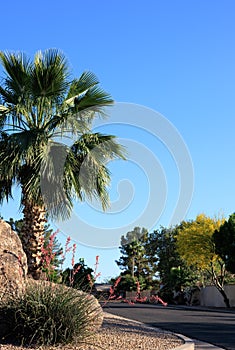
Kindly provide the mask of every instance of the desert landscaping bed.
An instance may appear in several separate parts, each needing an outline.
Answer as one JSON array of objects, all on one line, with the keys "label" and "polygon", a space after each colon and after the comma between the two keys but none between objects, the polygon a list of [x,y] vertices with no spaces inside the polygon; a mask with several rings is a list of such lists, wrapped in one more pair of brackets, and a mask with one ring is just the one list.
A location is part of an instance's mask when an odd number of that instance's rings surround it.
[{"label": "desert landscaping bed", "polygon": [[[71,345],[52,347],[40,347],[40,349],[55,350],[96,350],[100,349],[105,350],[118,350],[122,349],[129,350],[137,349],[152,350],[166,350],[173,349],[183,344],[183,341],[173,334],[149,328],[137,322],[131,321],[106,313],[105,314],[104,321],[102,327],[97,333],[83,344],[75,345],[71,346]],[[0,350],[24,350],[27,348],[7,344],[0,346]],[[32,347],[26,350],[36,349]]]}]

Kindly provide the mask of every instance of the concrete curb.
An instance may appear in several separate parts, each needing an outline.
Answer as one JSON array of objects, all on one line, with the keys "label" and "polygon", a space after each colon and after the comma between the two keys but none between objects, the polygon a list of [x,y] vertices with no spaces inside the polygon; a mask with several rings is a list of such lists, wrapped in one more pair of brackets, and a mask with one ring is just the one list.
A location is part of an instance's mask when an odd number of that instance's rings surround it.
[{"label": "concrete curb", "polygon": [[182,339],[183,339],[184,343],[184,344],[180,346],[173,349],[174,350],[194,350],[195,348],[195,344],[193,340],[189,338],[184,336],[184,335],[173,333],[173,334]]},{"label": "concrete curb", "polygon": [[216,346],[210,343],[208,343],[197,340],[194,339],[195,345],[195,349],[200,350],[223,350],[225,349]]},{"label": "concrete curb", "polygon": [[141,322],[134,320],[126,318],[109,313],[106,311],[104,312],[104,316],[105,318],[105,313],[107,313],[118,319],[122,319],[128,321],[141,325],[144,328],[150,329],[157,332],[172,334],[181,339],[184,341],[184,344],[172,349],[173,350],[194,350],[195,348],[195,344],[193,340],[183,335],[171,332],[160,328],[148,326]]}]

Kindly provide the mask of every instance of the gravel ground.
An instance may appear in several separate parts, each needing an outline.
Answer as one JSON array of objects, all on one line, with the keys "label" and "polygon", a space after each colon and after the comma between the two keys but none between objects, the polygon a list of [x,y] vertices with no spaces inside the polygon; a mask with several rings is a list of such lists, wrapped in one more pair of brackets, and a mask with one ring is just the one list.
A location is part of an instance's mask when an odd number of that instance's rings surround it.
[{"label": "gravel ground", "polygon": [[[167,350],[172,349],[183,344],[183,341],[172,334],[147,327],[137,322],[126,320],[117,316],[106,313],[103,324],[100,330],[84,344],[70,346],[72,345],[53,347],[40,347],[40,349],[51,350],[100,350],[98,349],[107,350],[131,350],[135,349],[154,350]],[[26,348],[13,345],[0,345],[0,350],[26,350]],[[27,348],[29,350],[36,348]]]}]

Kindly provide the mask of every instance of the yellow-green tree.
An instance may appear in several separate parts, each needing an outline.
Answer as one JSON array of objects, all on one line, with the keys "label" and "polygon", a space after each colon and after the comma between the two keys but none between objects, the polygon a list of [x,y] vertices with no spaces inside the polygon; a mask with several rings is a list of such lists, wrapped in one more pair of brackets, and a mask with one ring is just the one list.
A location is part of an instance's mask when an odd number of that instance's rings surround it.
[{"label": "yellow-green tree", "polygon": [[224,221],[222,218],[210,218],[203,214],[199,214],[194,221],[182,222],[177,231],[177,249],[181,257],[186,263],[189,266],[194,266],[203,273],[209,274],[212,282],[221,294],[227,307],[230,306],[228,298],[224,290],[224,284],[226,271],[224,262],[215,251],[215,244],[213,238],[213,233],[220,228]]}]

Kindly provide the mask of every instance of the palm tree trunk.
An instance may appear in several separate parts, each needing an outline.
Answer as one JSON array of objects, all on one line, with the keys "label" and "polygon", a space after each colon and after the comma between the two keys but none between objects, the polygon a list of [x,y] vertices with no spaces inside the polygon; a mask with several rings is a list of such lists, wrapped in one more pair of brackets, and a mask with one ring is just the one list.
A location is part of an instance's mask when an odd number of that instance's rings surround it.
[{"label": "palm tree trunk", "polygon": [[45,208],[40,206],[35,205],[26,199],[22,201],[23,207],[24,221],[23,226],[21,230],[22,242],[23,248],[27,256],[28,266],[28,274],[35,279],[40,279],[42,273],[41,269],[42,265],[41,259],[43,242],[44,238],[44,226],[46,221],[45,214]]}]

